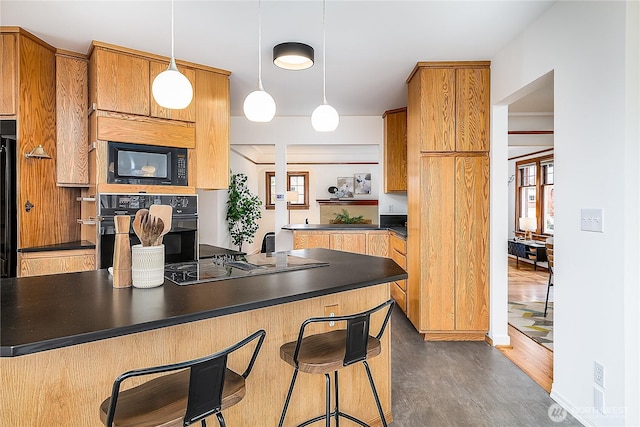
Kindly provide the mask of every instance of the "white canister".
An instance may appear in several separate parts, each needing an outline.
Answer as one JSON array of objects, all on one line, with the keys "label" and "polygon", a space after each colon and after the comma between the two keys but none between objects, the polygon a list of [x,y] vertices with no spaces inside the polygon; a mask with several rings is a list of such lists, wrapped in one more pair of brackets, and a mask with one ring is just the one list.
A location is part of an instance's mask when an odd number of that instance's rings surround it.
[{"label": "white canister", "polygon": [[132,266],[131,270],[132,278],[132,285],[137,288],[149,288],[159,286],[164,283],[164,267],[165,249],[164,245],[152,246],[143,246],[139,244],[132,246],[132,251],[131,260]]}]

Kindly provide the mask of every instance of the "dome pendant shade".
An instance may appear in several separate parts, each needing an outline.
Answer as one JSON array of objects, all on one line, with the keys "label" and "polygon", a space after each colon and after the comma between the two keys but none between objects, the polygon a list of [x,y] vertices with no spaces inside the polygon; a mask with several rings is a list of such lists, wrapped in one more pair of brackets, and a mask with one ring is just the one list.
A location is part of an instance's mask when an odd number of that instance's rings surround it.
[{"label": "dome pendant shade", "polygon": [[172,109],[183,109],[189,106],[193,97],[193,89],[187,77],[180,73],[177,68],[174,60],[172,57],[169,67],[164,71],[156,76],[152,85],[152,93],[155,100],[161,107]]},{"label": "dome pendant shade", "polygon": [[289,70],[303,70],[311,67],[314,63],[314,49],[310,46],[306,44],[298,42],[286,42],[276,45],[273,49],[273,61],[275,65],[281,68]]},{"label": "dome pendant shade", "polygon": [[264,90],[260,89],[250,93],[245,99],[243,106],[244,113],[248,120],[256,122],[268,122],[272,120],[275,115],[276,109],[276,105],[272,96]]},{"label": "dome pendant shade", "polygon": [[321,132],[327,132],[334,131],[337,127],[339,123],[339,115],[336,109],[330,105],[324,104],[317,107],[313,112],[311,118],[312,125],[315,130]]}]

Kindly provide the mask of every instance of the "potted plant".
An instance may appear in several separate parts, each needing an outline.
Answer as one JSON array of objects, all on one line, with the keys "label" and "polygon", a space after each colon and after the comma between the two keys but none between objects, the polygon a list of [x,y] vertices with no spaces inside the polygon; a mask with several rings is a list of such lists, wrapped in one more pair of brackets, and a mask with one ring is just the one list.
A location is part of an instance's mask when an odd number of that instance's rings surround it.
[{"label": "potted plant", "polygon": [[342,212],[340,214],[334,213],[335,218],[329,222],[336,224],[364,224],[371,223],[371,220],[365,220],[362,215],[356,216],[350,216],[349,212],[345,209],[342,209]]},{"label": "potted plant", "polygon": [[262,217],[261,210],[262,202],[258,196],[251,193],[246,184],[247,180],[247,176],[241,173],[235,174],[232,173],[228,190],[227,210],[226,219],[228,224],[228,228],[233,244],[237,246],[239,251],[242,251],[243,242],[252,243],[259,226],[257,221]]}]

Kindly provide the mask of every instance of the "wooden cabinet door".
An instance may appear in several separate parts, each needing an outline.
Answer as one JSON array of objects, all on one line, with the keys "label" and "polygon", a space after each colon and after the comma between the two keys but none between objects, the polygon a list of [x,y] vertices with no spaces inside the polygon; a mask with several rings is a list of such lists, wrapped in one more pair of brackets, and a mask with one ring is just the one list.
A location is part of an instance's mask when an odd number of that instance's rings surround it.
[{"label": "wooden cabinet door", "polygon": [[[192,122],[195,122],[196,111],[194,98],[188,107],[184,109],[170,109],[161,107],[155,100],[151,91],[150,93],[150,115],[154,117]],[[152,88],[153,81],[157,75],[166,70],[168,66],[168,63],[151,60],[150,65],[149,78],[150,76],[149,87]],[[178,68],[181,73],[185,75],[190,82],[195,93],[195,70],[187,67],[179,66]]]},{"label": "wooden cabinet door", "polygon": [[294,249],[302,249],[321,248],[330,249],[330,241],[329,234],[320,232],[316,233],[294,232]]},{"label": "wooden cabinet door", "polygon": [[442,152],[455,150],[455,91],[456,87],[455,80],[455,69],[449,68],[424,68],[420,70],[421,88],[421,152]]},{"label": "wooden cabinet door", "polygon": [[424,156],[421,159],[420,208],[422,219],[422,232],[420,233],[419,258],[421,264],[419,281],[421,290],[415,289],[409,284],[409,293],[420,292],[420,330],[451,331],[455,329],[455,253],[454,249],[455,239],[455,158],[451,156],[444,157]]},{"label": "wooden cabinet door", "polygon": [[[196,162],[195,185],[198,189],[227,189],[229,184],[230,152],[229,137],[230,117],[229,76],[203,70],[196,70],[195,98],[196,118],[195,128],[196,132],[196,147],[197,159],[192,159]],[[190,177],[190,186],[193,184]]]},{"label": "wooden cabinet door", "polygon": [[486,68],[462,68],[456,70],[456,120],[456,151],[489,151],[490,85],[490,69]]},{"label": "wooden cabinet door", "polygon": [[370,255],[382,257],[389,257],[389,233],[386,231],[382,232],[369,232],[367,236],[366,253]]},{"label": "wooden cabinet door", "polygon": [[94,52],[97,70],[96,97],[97,109],[146,116],[149,115],[150,84],[149,73],[149,61],[146,59],[122,53],[96,48]]},{"label": "wooden cabinet door", "polygon": [[17,86],[16,57],[17,53],[16,48],[16,36],[12,34],[0,34],[0,115],[5,116],[12,116],[16,115],[16,90]]},{"label": "wooden cabinet door", "polygon": [[366,233],[332,233],[330,236],[330,249],[363,254],[367,254],[366,242],[367,244]]},{"label": "wooden cabinet door", "polygon": [[384,192],[407,192],[407,108],[387,112],[383,115],[384,119]]},{"label": "wooden cabinet door", "polygon": [[485,156],[460,156],[456,158],[455,185],[455,220],[456,224],[455,233],[455,326],[456,330],[482,331],[488,330],[489,324],[488,288],[489,238],[489,158]]},{"label": "wooden cabinet door", "polygon": [[88,65],[86,60],[68,56],[56,55],[56,114],[57,120],[56,127],[57,135],[56,144],[57,152],[56,173],[56,181],[59,186],[89,186],[88,161],[88,121],[87,117],[88,103]]}]

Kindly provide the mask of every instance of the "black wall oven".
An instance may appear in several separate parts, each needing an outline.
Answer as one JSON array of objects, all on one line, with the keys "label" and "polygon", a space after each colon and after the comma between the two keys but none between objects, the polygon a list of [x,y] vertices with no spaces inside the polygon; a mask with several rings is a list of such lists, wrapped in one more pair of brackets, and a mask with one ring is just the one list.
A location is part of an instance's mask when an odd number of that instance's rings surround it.
[{"label": "black wall oven", "polygon": [[108,161],[107,182],[119,184],[161,185],[188,186],[187,149],[181,148],[113,142],[108,142]]},{"label": "black wall oven", "polygon": [[[198,226],[197,195],[176,195],[136,193],[134,194],[100,194],[99,215],[100,220],[99,269],[113,266],[113,257],[115,238],[115,230],[114,219],[115,215],[129,215],[132,223],[136,213],[139,209],[148,208],[153,204],[172,205],[172,226],[170,231],[164,236],[163,241],[165,248],[165,263],[174,263],[198,260]],[[132,246],[141,243],[130,226],[130,241]]]}]

